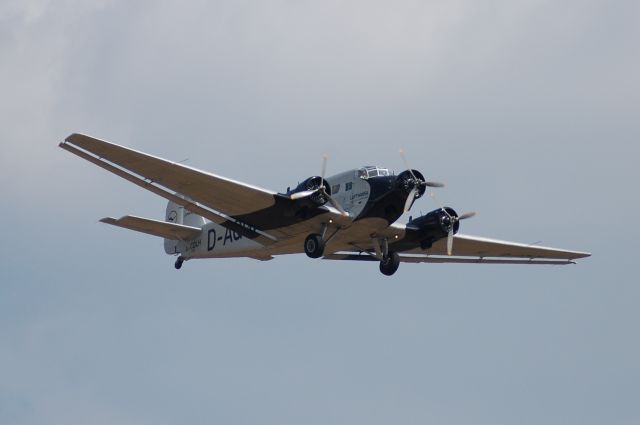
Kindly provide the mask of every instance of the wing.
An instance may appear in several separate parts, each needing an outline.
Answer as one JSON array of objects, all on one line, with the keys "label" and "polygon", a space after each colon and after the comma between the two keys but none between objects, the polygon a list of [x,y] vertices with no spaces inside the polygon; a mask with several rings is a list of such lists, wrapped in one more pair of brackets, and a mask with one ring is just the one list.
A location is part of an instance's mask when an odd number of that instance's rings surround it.
[{"label": "wing", "polygon": [[62,143],[60,147],[97,165],[141,187],[178,204],[195,213],[231,229],[264,245],[272,245],[280,240],[298,236],[313,229],[317,231],[323,222],[333,219],[338,223],[346,220],[337,210],[327,206],[316,207],[302,216],[296,214],[305,199],[293,200],[284,195],[193,168],[88,136],[80,134],[72,134]]},{"label": "wing", "polygon": [[[590,256],[589,253],[513,242],[474,236],[458,234],[454,236],[453,252],[456,257],[503,258],[547,259],[559,260],[574,260]],[[446,240],[442,239],[435,243],[428,251],[428,255],[447,255]],[[425,253],[419,247],[407,252],[420,253]]]},{"label": "wing", "polygon": [[[450,263],[475,263],[498,264],[556,264],[560,265],[571,264],[577,259],[588,257],[590,253],[539,246],[459,234],[454,236],[453,251],[453,256],[447,256],[446,240],[442,239],[434,243],[431,248],[424,250],[418,247],[399,252],[401,262]],[[359,245],[360,251],[345,251],[330,255],[324,258],[336,260],[366,260],[378,261],[379,259],[372,255],[373,247]]]},{"label": "wing", "polygon": [[60,146],[76,154],[77,147],[104,161],[105,160],[139,176],[145,179],[150,183],[154,183],[187,196],[213,209],[232,216],[244,214],[274,206],[276,193],[254,186],[243,183],[202,171],[183,165],[81,134],[72,134]]}]

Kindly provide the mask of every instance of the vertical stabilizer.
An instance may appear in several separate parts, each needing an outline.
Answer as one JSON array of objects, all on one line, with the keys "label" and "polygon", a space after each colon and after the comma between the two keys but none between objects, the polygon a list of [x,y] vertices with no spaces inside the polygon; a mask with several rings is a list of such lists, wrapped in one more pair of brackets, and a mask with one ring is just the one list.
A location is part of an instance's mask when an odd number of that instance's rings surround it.
[{"label": "vertical stabilizer", "polygon": [[184,216],[184,207],[181,206],[169,200],[166,210],[165,221],[175,224],[183,224]]},{"label": "vertical stabilizer", "polygon": [[[167,205],[165,216],[165,221],[170,223],[183,225],[200,228],[206,223],[204,218],[173,202],[169,201]],[[165,238],[164,243],[165,252],[168,254],[176,254],[180,253],[179,248],[181,241],[166,239]]]}]

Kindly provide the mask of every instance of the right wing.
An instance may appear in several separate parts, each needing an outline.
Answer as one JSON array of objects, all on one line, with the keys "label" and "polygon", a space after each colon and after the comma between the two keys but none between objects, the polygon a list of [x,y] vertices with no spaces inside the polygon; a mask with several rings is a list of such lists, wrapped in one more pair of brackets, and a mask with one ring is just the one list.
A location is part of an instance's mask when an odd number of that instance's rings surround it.
[{"label": "right wing", "polygon": [[[560,260],[571,261],[590,256],[590,253],[540,246],[533,244],[525,244],[488,238],[458,234],[454,236],[453,249],[453,254],[458,257],[498,258],[509,259],[527,259],[527,261],[544,259],[545,260]],[[435,242],[431,248],[425,252],[429,255],[447,256],[446,238]],[[405,252],[408,253],[426,253],[419,248]]]},{"label": "right wing", "polygon": [[[454,238],[452,257],[447,255],[446,238],[436,241],[431,248],[424,250],[419,247],[403,251],[398,251],[401,262],[418,263],[473,263],[496,264],[527,264],[562,265],[573,264],[576,259],[590,257],[591,253],[526,244],[473,236],[457,234]],[[325,256],[324,259],[339,260],[379,261],[374,252],[374,247],[369,244],[358,244],[359,251],[347,250]]]}]

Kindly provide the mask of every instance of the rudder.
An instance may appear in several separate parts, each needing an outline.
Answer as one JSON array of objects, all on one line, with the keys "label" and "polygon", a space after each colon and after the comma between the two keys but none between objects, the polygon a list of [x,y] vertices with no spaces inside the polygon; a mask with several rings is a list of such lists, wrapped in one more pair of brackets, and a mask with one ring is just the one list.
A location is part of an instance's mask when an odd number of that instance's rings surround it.
[{"label": "rudder", "polygon": [[[204,218],[173,202],[174,201],[169,201],[166,208],[165,217],[165,221],[175,224],[180,224],[188,226],[201,228],[206,222]],[[178,254],[179,252],[178,248],[180,241],[168,239],[164,239],[164,246],[166,254]]]}]

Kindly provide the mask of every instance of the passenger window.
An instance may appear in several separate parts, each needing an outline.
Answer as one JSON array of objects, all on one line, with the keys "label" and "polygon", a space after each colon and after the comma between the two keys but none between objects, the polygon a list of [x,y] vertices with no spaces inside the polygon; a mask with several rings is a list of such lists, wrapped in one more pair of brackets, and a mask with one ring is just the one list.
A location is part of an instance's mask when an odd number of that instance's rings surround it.
[{"label": "passenger window", "polygon": [[340,189],[340,184],[335,184],[337,185],[333,185],[331,189],[332,195],[339,193]]},{"label": "passenger window", "polygon": [[345,184],[345,191],[350,191],[352,188],[352,184],[353,183],[349,182]]}]

